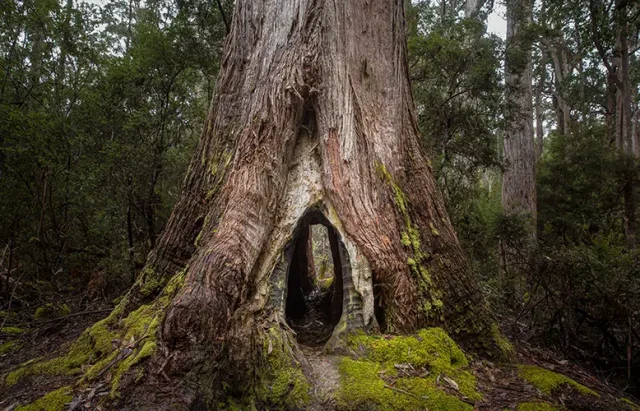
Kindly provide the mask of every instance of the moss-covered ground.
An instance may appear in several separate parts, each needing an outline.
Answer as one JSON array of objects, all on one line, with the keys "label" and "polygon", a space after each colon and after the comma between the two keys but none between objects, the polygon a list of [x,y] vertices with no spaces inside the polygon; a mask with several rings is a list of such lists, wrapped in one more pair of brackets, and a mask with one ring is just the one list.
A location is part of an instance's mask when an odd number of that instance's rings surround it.
[{"label": "moss-covered ground", "polygon": [[[124,299],[109,316],[83,331],[81,335],[64,349],[61,355],[50,359],[38,358],[25,362],[4,376],[4,387],[11,387],[25,378],[31,376],[73,376],[80,385],[86,384],[101,377],[109,372],[110,395],[112,399],[119,395],[118,389],[123,378],[130,372],[144,359],[154,354],[157,347],[157,331],[165,310],[174,294],[182,284],[184,273],[179,273],[164,287],[164,291],[152,303],[141,306],[127,315],[123,315]],[[51,410],[64,409],[56,408],[60,398],[70,395],[73,389],[66,387],[51,392],[28,406],[18,408],[25,410],[40,410],[45,402],[56,405]],[[2,350],[11,350],[10,342],[2,345]],[[138,379],[143,369],[136,369]]]},{"label": "moss-covered ground", "polygon": [[341,385],[335,396],[340,409],[353,410],[413,410],[417,409],[442,410],[472,410],[474,402],[483,398],[476,388],[476,380],[468,368],[469,364],[465,355],[443,330],[438,328],[420,330],[416,335],[388,337],[359,335],[351,338],[349,345],[354,353],[354,358],[344,358],[340,365]]},{"label": "moss-covered ground", "polygon": [[68,408],[65,406],[73,400],[72,392],[73,392],[71,387],[65,386],[49,393],[43,396],[32,403],[24,406],[20,406],[15,409],[15,411],[63,411]]},{"label": "moss-covered ground", "polygon": [[[338,410],[433,410],[470,411],[475,408],[517,411],[565,411],[572,408],[572,404],[597,404],[596,409],[635,410],[639,407],[619,394],[603,391],[603,387],[596,385],[598,393],[561,374],[531,365],[501,365],[480,361],[470,362],[465,354],[443,330],[438,328],[423,329],[412,335],[399,336],[354,334],[347,339],[346,353],[328,355],[318,349],[312,353],[322,359],[316,363],[331,362],[331,380],[324,380],[327,395],[317,396],[318,372],[310,374],[303,364],[292,335],[286,327],[273,326],[267,329],[256,348],[260,360],[248,392],[238,397],[237,389],[211,409],[248,410],[314,409],[313,406],[328,404]],[[38,358],[25,362],[3,375],[4,383],[0,388],[0,397],[11,398],[14,392],[19,400],[9,405],[33,401],[14,409],[22,411],[45,410],[63,410],[80,393],[97,384],[103,387],[102,400],[118,402],[124,400],[119,391],[125,382],[137,381],[145,376],[144,360],[157,351],[156,332],[171,296],[180,286],[182,278],[169,282],[158,299],[127,314],[117,308],[110,316],[86,329],[55,358]],[[14,355],[20,344],[30,345],[23,335],[5,335],[5,342],[0,345],[0,358]],[[24,387],[32,386],[40,392],[25,394]],[[489,381],[489,373],[497,377]],[[28,336],[40,334],[32,331]],[[517,398],[509,397],[517,392]],[[46,395],[37,397],[48,390]]]},{"label": "moss-covered ground", "polygon": [[592,390],[561,374],[536,366],[528,365],[521,365],[519,368],[519,373],[522,378],[545,394],[552,395],[554,391],[564,385],[568,386],[583,395],[589,395],[598,396],[598,394]]},{"label": "moss-covered ground", "polygon": [[255,388],[255,393],[258,401],[263,404],[267,404],[273,409],[289,409],[302,407],[311,402],[311,385],[302,371],[299,363],[297,363],[291,350],[291,344],[286,341],[286,333],[277,327],[271,327],[263,343],[263,355],[266,361],[263,367],[258,372],[258,382]]},{"label": "moss-covered ground", "polygon": [[8,354],[9,353],[15,350],[20,348],[23,344],[14,340],[10,340],[0,344],[0,355]]}]

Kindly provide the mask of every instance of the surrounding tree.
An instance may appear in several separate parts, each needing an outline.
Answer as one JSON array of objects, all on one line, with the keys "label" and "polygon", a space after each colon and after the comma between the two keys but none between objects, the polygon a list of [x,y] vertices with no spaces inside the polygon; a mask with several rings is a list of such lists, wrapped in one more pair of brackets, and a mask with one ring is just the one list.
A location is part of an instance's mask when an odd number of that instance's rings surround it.
[{"label": "surrounding tree", "polygon": [[[506,1],[507,17],[505,68],[505,96],[506,102],[504,136],[504,157],[506,164],[502,180],[502,207],[505,215],[523,219],[527,229],[535,238],[537,211],[535,174],[536,154],[533,132],[532,79],[531,37],[530,30],[532,19],[533,2],[528,0]],[[518,285],[531,269],[531,251],[526,247],[517,248],[507,242],[500,247],[506,276],[515,278],[514,298],[518,302],[523,292],[522,287]]]}]

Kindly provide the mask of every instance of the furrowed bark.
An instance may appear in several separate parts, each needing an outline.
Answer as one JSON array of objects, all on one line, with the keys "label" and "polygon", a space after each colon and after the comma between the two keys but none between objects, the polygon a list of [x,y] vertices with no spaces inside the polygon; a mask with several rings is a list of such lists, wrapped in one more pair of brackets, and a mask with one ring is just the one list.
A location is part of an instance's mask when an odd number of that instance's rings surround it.
[{"label": "furrowed bark", "polygon": [[[184,285],[170,303],[159,332],[159,349],[150,364],[153,372],[182,384],[196,403],[204,395],[207,402],[228,387],[238,391],[252,389],[265,362],[265,351],[276,350],[273,340],[282,341],[288,353],[304,363],[285,318],[288,274],[296,270],[295,246],[306,246],[309,224],[323,224],[329,228],[333,261],[336,266],[335,299],[342,300],[340,319],[326,347],[338,351],[351,331],[411,332],[423,326],[442,326],[469,349],[504,358],[501,338],[456,237],[428,161],[420,145],[407,69],[403,2],[389,0],[329,2],[325,0],[292,0],[280,2],[237,0],[210,114],[181,196],[150,260],[129,297],[129,305],[155,297],[174,273],[184,270]],[[184,385],[189,377],[196,387]]]},{"label": "furrowed bark", "polygon": [[503,269],[506,281],[511,285],[513,298],[517,304],[524,294],[524,284],[532,268],[530,250],[536,235],[536,226],[537,206],[535,178],[535,167],[536,159],[533,129],[532,84],[531,41],[527,39],[526,30],[532,19],[533,2],[529,0],[508,0],[507,5],[507,48],[505,60],[505,90],[507,105],[505,120],[504,147],[504,158],[507,162],[502,182],[502,203],[503,211],[506,216],[520,218],[530,235],[519,244],[501,243]]}]

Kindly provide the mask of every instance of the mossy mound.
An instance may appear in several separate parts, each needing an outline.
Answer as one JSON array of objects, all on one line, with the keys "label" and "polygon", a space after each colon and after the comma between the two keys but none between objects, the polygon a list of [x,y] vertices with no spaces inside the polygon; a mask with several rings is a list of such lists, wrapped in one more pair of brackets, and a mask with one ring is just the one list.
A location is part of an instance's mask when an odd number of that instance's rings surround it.
[{"label": "mossy mound", "polygon": [[5,377],[6,386],[12,386],[25,377],[35,375],[80,376],[82,381],[90,381],[99,378],[109,370],[111,375],[111,397],[118,396],[118,388],[122,379],[129,370],[143,359],[152,355],[156,349],[157,330],[165,310],[177,290],[182,284],[184,273],[179,273],[166,286],[162,294],[150,304],[141,306],[136,310],[124,315],[125,300],[107,317],[84,331],[74,342],[69,345],[62,355],[49,360],[35,359],[22,364]]},{"label": "mossy mound", "polygon": [[18,349],[22,346],[22,343],[12,340],[10,340],[0,344],[0,355],[8,354],[8,353]]},{"label": "mossy mound", "polygon": [[268,404],[272,407],[286,409],[302,407],[311,401],[311,386],[304,374],[291,349],[293,342],[285,340],[288,334],[276,327],[269,328],[268,336],[263,343],[263,356],[267,360],[258,376],[258,384],[255,391],[258,400],[264,404]]},{"label": "mossy mound", "polygon": [[475,378],[468,370],[468,361],[464,354],[451,338],[441,328],[432,328],[419,331],[417,335],[388,337],[358,335],[350,338],[349,347],[356,353],[354,358],[344,358],[339,366],[341,378],[340,387],[335,396],[340,409],[353,410],[408,410],[423,409],[448,411],[465,410],[472,410],[474,401],[480,400],[482,395],[477,391]]},{"label": "mossy mound", "polygon": [[71,387],[66,386],[47,394],[30,404],[24,406],[20,406],[15,409],[15,411],[64,411],[67,407],[65,406],[73,400]]},{"label": "mossy mound", "polygon": [[553,372],[537,366],[527,365],[521,365],[519,368],[519,375],[526,381],[538,389],[543,393],[548,395],[552,395],[554,391],[564,385],[568,386],[583,395],[590,395],[599,397],[599,394],[569,378],[561,374]]},{"label": "mossy mound", "polygon": [[300,362],[296,358],[293,349],[295,343],[290,333],[284,330],[277,325],[273,325],[267,331],[259,349],[260,364],[255,371],[255,378],[251,384],[242,388],[225,385],[225,393],[213,409],[223,409],[232,411],[249,410],[290,410],[305,409],[312,401],[312,386],[302,369]]},{"label": "mossy mound", "polygon": [[0,328],[0,334],[11,334],[9,335],[21,334],[25,333],[29,330],[23,328],[15,327],[5,327],[7,326]]},{"label": "mossy mound", "polygon": [[34,320],[41,320],[67,316],[71,313],[71,309],[69,308],[67,304],[58,305],[54,306],[54,304],[49,303],[36,309],[33,316]]},{"label": "mossy mound", "polygon": [[114,358],[124,350],[131,351],[126,358],[117,369],[112,382],[115,388],[125,370],[121,368],[123,364],[132,365],[133,360],[139,360],[142,354],[149,356],[149,344],[154,345],[157,327],[159,323],[158,317],[161,310],[154,309],[151,304],[133,312],[123,320],[119,321],[113,315],[97,323],[82,333],[79,338],[70,345],[65,355],[43,361],[39,359],[28,361],[7,375],[5,381],[8,386],[13,385],[26,376],[35,375],[72,375],[81,373],[81,366],[88,364],[94,364],[86,374],[89,379],[100,374],[96,368],[101,365],[105,366],[109,363],[103,360],[110,358]]}]

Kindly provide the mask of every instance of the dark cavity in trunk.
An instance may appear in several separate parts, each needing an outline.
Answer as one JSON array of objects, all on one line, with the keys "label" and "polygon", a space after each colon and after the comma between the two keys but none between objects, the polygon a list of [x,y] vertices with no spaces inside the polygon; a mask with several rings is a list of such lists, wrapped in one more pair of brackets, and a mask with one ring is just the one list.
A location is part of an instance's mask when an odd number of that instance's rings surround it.
[{"label": "dark cavity in trunk", "polygon": [[329,340],[342,315],[343,297],[343,264],[346,251],[334,228],[320,212],[312,212],[303,218],[295,244],[287,279],[286,300],[285,312],[288,324],[295,332],[298,343],[309,346],[321,346]]}]

